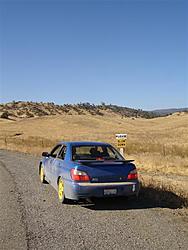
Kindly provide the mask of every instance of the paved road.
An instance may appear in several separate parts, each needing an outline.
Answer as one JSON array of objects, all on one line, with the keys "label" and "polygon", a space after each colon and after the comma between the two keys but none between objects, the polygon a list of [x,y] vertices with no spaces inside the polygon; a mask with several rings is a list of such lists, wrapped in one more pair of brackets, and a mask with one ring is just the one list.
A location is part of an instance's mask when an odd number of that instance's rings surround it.
[{"label": "paved road", "polygon": [[79,249],[182,249],[188,249],[188,221],[185,211],[180,209],[160,208],[150,201],[141,196],[138,202],[122,200],[109,200],[92,204],[83,203],[77,204],[62,205],[58,202],[56,192],[50,185],[46,184],[42,185],[39,180],[37,171],[38,159],[29,155],[1,150],[0,151],[0,249]]}]

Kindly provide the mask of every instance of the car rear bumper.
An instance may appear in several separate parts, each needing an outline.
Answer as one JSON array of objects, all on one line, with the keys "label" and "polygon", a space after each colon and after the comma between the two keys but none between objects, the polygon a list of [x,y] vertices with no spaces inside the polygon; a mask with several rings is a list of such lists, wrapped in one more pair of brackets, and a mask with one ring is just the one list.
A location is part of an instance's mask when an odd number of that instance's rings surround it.
[{"label": "car rear bumper", "polygon": [[139,181],[131,181],[127,182],[121,182],[101,183],[83,183],[85,182],[75,183],[76,182],[69,183],[69,185],[66,191],[66,197],[70,199],[78,200],[82,198],[90,198],[94,197],[98,198],[107,197],[128,196],[134,196],[138,195],[140,187],[140,185]]}]

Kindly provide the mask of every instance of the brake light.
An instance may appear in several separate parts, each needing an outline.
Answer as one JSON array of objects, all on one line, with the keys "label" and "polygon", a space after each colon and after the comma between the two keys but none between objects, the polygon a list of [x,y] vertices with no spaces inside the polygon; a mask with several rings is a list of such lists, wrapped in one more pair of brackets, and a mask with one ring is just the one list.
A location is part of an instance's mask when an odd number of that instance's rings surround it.
[{"label": "brake light", "polygon": [[133,180],[138,179],[138,177],[137,170],[135,169],[131,171],[130,171],[127,178],[129,180]]},{"label": "brake light", "polygon": [[70,170],[72,180],[77,181],[90,181],[90,178],[86,172],[75,169],[71,169],[71,172]]}]

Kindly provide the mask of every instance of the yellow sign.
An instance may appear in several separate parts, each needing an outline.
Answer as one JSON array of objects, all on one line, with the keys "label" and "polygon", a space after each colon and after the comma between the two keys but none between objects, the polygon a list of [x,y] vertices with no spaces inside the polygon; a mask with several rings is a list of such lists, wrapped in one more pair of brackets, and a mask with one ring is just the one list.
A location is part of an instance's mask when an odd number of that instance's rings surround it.
[{"label": "yellow sign", "polygon": [[126,146],[127,134],[116,134],[117,146],[119,148],[125,148]]},{"label": "yellow sign", "polygon": [[117,147],[120,148],[125,148],[126,146],[126,140],[125,142],[119,141],[117,143]]}]

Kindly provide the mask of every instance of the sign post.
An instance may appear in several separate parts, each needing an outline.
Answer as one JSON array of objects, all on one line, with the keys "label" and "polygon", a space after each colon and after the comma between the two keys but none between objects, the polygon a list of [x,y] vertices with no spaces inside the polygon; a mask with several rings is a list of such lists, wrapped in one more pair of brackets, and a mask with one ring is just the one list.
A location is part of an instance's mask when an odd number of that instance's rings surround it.
[{"label": "sign post", "polygon": [[121,155],[124,156],[124,150],[126,146],[127,134],[116,134],[117,148],[121,149],[120,150]]}]

